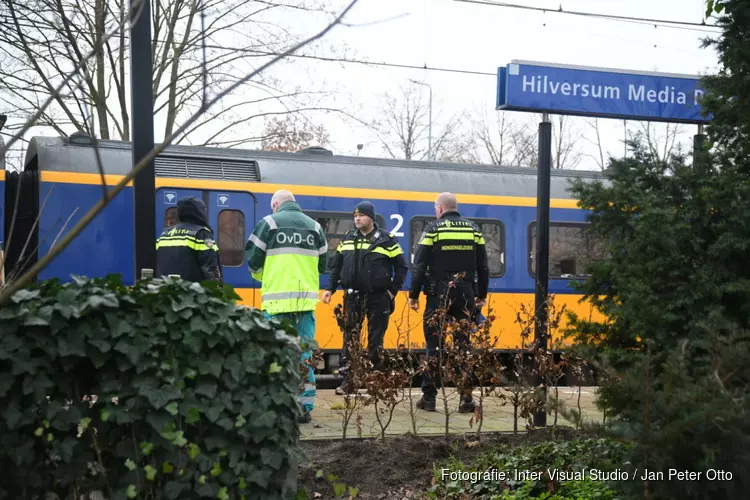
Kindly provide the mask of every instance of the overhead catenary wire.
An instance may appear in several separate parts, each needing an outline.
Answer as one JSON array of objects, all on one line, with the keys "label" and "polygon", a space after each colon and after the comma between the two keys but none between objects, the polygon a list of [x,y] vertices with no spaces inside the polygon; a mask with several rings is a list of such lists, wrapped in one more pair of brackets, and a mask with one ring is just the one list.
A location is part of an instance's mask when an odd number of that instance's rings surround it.
[{"label": "overhead catenary wire", "polygon": [[[484,5],[534,11],[574,15],[592,18],[651,25],[662,25],[666,27],[674,27],[691,26],[692,28],[683,28],[693,31],[708,32],[707,30],[694,28],[697,27],[720,29],[719,25],[693,22],[606,14],[590,12],[563,10],[561,5],[558,9],[552,9],[505,2],[500,2],[488,0],[453,0],[454,2],[479,4]],[[338,57],[296,54],[291,54],[290,58],[295,58],[347,64],[355,64],[373,67],[386,67],[402,69],[423,70],[437,72],[497,77],[497,71],[492,72],[442,67],[432,67],[425,64],[421,65],[380,61],[371,61],[342,57]],[[251,48],[235,47],[207,44],[202,40],[202,50],[209,49],[222,50],[273,57],[278,56],[280,52],[268,51],[261,51]],[[167,43],[161,40],[156,40],[157,43]]]},{"label": "overhead catenary wire", "polygon": [[[340,57],[334,57],[298,54],[294,54],[289,57],[294,58],[306,59],[348,64],[355,64],[398,68],[403,69],[409,69],[435,71],[442,72],[477,75],[497,77],[497,72],[492,72],[441,67],[431,67],[425,64],[423,65],[374,61],[369,61]],[[209,44],[205,46],[212,49],[223,50],[234,52],[242,52],[255,54],[259,56],[267,56],[271,57],[277,55],[277,52],[269,51],[260,51],[255,49],[235,47],[229,47]]]},{"label": "overhead catenary wire", "polygon": [[[660,25],[667,27],[675,27],[679,26],[708,28],[711,29],[722,29],[721,26],[714,24],[708,24],[703,21],[699,23],[695,22],[648,18],[633,16],[627,16],[589,12],[564,10],[561,4],[558,9],[554,9],[488,0],[453,0],[454,2],[478,4],[490,6],[534,11],[546,13],[562,14],[571,15],[616,21]],[[709,31],[704,29],[694,31]]]}]

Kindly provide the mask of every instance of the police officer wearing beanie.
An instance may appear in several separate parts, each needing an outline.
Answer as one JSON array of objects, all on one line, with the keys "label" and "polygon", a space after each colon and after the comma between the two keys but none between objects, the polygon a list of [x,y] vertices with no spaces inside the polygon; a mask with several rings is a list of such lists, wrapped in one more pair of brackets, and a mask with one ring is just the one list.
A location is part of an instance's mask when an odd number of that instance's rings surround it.
[{"label": "police officer wearing beanie", "polygon": [[[358,342],[362,323],[366,316],[368,324],[368,354],[375,369],[380,369],[380,353],[390,317],[395,308],[395,297],[403,284],[408,270],[401,247],[394,235],[378,227],[375,221],[375,207],[369,201],[362,201],[355,208],[353,212],[355,228],[347,233],[339,245],[329,267],[329,283],[321,301],[329,303],[339,284],[344,291],[344,344],[341,363],[341,373],[345,373],[348,359],[349,346],[352,341]],[[345,380],[336,392],[341,395],[353,390]]]}]

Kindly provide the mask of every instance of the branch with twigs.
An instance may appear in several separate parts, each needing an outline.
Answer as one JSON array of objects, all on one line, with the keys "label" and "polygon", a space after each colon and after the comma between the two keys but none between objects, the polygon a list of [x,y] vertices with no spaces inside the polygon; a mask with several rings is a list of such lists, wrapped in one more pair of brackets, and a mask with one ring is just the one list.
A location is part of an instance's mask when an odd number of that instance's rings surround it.
[{"label": "branch with twigs", "polygon": [[0,294],[0,305],[5,304],[14,293],[24,287],[77,237],[81,232],[138,174],[152,162],[157,155],[164,151],[171,142],[192,124],[199,119],[202,114],[226,96],[254,77],[284,58],[310,43],[323,37],[337,25],[357,3],[360,0],[352,0],[336,19],[315,35],[304,40],[261,66],[220,93],[210,101],[203,103],[199,111],[186,120],[184,124],[171,134],[160,144],[154,148],[129,172],[122,179],[110,192],[108,197],[103,197],[90,209],[61,241],[51,249],[47,255],[40,259],[26,272],[17,280],[7,286]]},{"label": "branch with twigs", "polygon": [[[99,39],[91,51],[90,51],[77,62],[73,71],[68,74],[56,87],[52,87],[51,81],[49,87],[49,96],[36,111],[26,122],[16,134],[12,136],[7,144],[0,148],[0,156],[5,154],[29,129],[33,127],[42,116],[44,116],[47,109],[54,101],[59,99],[62,94],[62,90],[67,86],[78,76],[80,71],[84,69],[89,60],[101,52],[107,41],[122,31],[126,25],[131,30],[134,23],[135,24],[143,11],[144,0],[136,0],[132,8],[133,16],[126,22],[118,23],[118,25]],[[13,2],[7,2],[12,16],[14,15]],[[260,70],[266,69],[262,66]],[[268,64],[273,64],[273,60]],[[18,24],[17,20],[13,23]]]}]

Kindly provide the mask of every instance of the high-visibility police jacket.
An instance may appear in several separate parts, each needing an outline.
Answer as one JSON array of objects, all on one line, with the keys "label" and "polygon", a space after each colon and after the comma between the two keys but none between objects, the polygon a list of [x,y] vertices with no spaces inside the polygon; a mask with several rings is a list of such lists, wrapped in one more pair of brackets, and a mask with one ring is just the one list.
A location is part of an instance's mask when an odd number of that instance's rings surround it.
[{"label": "high-visibility police jacket", "polygon": [[179,200],[177,208],[177,215],[179,222],[173,226],[165,228],[156,242],[157,256],[155,276],[179,275],[182,279],[195,282],[210,280],[221,282],[223,277],[218,247],[215,242],[213,232],[208,224],[205,207],[202,201],[192,198]]},{"label": "high-visibility police jacket", "polygon": [[489,281],[488,260],[484,238],[479,227],[471,221],[460,216],[457,211],[445,212],[438,220],[428,223],[417,246],[412,269],[413,274],[411,283],[410,298],[417,299],[424,285],[427,296],[443,293],[448,282],[453,281],[455,274],[466,273],[456,284],[456,288],[472,288],[476,297],[483,300],[487,297]]},{"label": "high-visibility police jacket", "polygon": [[303,213],[297,203],[289,201],[283,204],[276,213],[267,216],[258,222],[245,247],[245,253],[252,277],[261,282],[262,303],[261,308],[271,314],[290,312],[314,311],[319,299],[320,275],[326,272],[328,247],[326,235],[319,223]]},{"label": "high-visibility police jacket", "polygon": [[335,254],[332,259],[328,285],[327,289],[333,293],[340,283],[343,289],[351,289],[366,293],[390,291],[395,297],[404,282],[408,270],[401,247],[394,235],[378,228],[376,223],[373,229],[369,235],[363,236],[359,230],[355,228],[347,233],[339,245]]}]

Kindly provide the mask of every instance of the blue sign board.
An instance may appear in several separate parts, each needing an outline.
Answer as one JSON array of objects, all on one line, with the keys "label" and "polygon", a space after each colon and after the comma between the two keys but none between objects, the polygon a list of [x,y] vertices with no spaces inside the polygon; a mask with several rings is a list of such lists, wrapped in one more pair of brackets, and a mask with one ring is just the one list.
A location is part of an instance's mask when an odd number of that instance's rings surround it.
[{"label": "blue sign board", "polygon": [[498,69],[497,109],[612,118],[699,124],[709,122],[710,118],[701,115],[700,100],[704,93],[699,76],[644,72],[628,72],[623,70],[570,66],[536,62],[515,61]]}]

